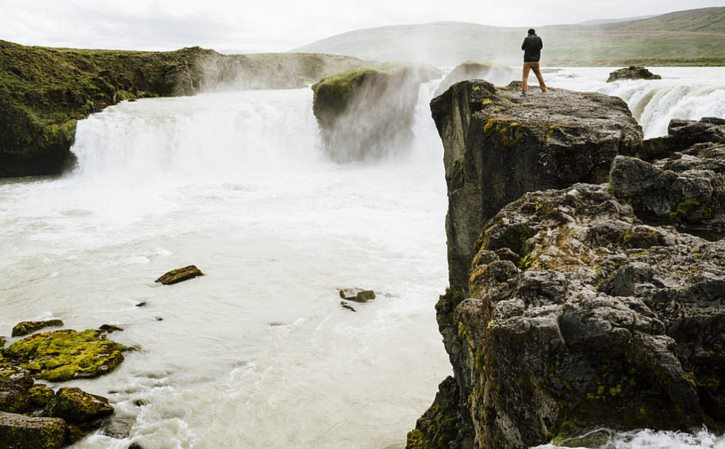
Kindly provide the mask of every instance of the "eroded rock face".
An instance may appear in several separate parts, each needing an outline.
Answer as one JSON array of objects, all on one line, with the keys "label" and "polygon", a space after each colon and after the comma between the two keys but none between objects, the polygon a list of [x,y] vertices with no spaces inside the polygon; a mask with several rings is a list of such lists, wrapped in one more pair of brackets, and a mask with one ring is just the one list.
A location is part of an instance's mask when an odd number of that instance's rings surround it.
[{"label": "eroded rock face", "polygon": [[488,222],[470,273],[467,298],[444,296],[438,308],[438,319],[460,388],[459,431],[473,437],[473,448],[527,447],[580,434],[602,427],[624,430],[642,428],[685,430],[704,425],[716,430],[725,426],[725,389],[719,380],[725,376],[725,241],[710,242],[672,229],[642,225],[629,206],[616,200],[603,185],[578,184],[569,189],[531,193],[509,205]]},{"label": "eroded rock face", "polygon": [[465,288],[471,262],[476,250],[475,243],[481,233],[485,221],[491,218],[506,204],[517,199],[527,192],[550,188],[563,188],[577,182],[605,182],[616,154],[630,154],[642,139],[642,131],[632,117],[626,104],[620,99],[594,93],[584,93],[553,89],[545,96],[519,97],[516,87],[498,88],[484,81],[466,81],[455,85],[431,102],[431,110],[445,149],[444,160],[448,188],[449,206],[446,222],[450,286],[454,288]]},{"label": "eroded rock face", "polygon": [[385,66],[354,69],[324,78],[313,86],[314,96],[313,110],[321,129],[323,143],[329,157],[336,162],[343,163],[379,159],[387,156],[405,154],[413,139],[412,126],[421,83],[438,75],[437,71],[429,67]]},{"label": "eroded rock face", "polygon": [[637,215],[644,220],[675,225],[689,232],[698,233],[708,238],[717,239],[725,237],[725,145],[702,144],[696,145],[684,152],[652,164],[636,158],[620,156],[615,159],[611,174],[611,186],[616,197],[632,205]]},{"label": "eroded rock face", "polygon": [[661,76],[652,73],[646,68],[642,66],[628,66],[630,67],[619,69],[610,73],[607,82],[612,82],[620,80],[636,80],[640,79],[651,80],[656,80],[661,79]]}]

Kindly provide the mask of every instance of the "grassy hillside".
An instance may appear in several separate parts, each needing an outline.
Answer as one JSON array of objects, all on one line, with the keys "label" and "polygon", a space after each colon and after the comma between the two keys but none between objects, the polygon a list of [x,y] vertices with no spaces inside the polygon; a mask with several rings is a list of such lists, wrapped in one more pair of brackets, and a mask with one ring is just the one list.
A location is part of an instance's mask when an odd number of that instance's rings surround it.
[{"label": "grassy hillside", "polygon": [[[614,66],[636,64],[663,65],[725,65],[725,6],[677,12],[648,18],[624,21],[541,27],[536,29],[545,41],[543,57],[546,65],[601,65]],[[367,59],[386,60],[407,60],[444,65],[455,65],[467,60],[484,60],[506,64],[519,64],[521,57],[520,46],[526,30],[522,28],[504,28],[465,23],[434,23],[432,24],[386,27],[357,31],[336,36],[301,47],[299,51],[314,51],[355,56]]]}]

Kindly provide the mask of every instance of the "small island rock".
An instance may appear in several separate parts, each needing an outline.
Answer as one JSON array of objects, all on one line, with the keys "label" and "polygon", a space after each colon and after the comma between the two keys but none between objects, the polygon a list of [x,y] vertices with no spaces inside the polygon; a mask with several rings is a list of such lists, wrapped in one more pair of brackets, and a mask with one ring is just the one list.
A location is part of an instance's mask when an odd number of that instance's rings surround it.
[{"label": "small island rock", "polygon": [[28,335],[42,329],[49,327],[60,327],[64,326],[64,322],[59,319],[51,319],[53,320],[37,321],[24,321],[17,324],[13,328],[11,336],[16,337]]},{"label": "small island rock", "polygon": [[194,265],[190,265],[185,267],[177,269],[172,270],[166,273],[154,281],[165,285],[171,285],[194,278],[199,276],[203,276],[204,274],[199,268]]}]

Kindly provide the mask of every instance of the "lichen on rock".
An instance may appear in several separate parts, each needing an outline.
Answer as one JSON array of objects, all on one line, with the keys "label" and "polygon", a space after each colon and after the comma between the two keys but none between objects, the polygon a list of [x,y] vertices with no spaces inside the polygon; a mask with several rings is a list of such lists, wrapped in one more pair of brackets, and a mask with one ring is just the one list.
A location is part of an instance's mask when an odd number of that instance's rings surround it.
[{"label": "lichen on rock", "polygon": [[34,377],[54,382],[63,381],[72,379],[96,377],[108,373],[124,360],[122,352],[126,350],[124,346],[105,338],[105,333],[99,330],[88,330],[80,332],[72,330],[59,330],[50,332],[38,333],[15,342],[3,350],[5,357],[31,372]]},{"label": "lichen on rock", "polygon": [[65,445],[66,439],[66,424],[62,419],[54,418],[46,418],[28,417],[24,415],[0,412],[0,447],[16,449],[59,449]]}]

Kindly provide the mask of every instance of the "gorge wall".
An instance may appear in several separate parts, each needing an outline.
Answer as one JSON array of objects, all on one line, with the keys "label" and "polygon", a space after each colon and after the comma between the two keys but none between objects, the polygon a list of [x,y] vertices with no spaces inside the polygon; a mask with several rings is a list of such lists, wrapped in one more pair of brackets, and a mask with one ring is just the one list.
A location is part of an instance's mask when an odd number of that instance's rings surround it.
[{"label": "gorge wall", "polygon": [[716,431],[725,429],[725,336],[725,245],[723,238],[724,121],[673,122],[669,137],[642,142],[641,132],[622,101],[601,95],[554,90],[545,96],[517,97],[511,88],[497,89],[482,80],[458,83],[430,104],[444,145],[449,199],[447,226],[451,287],[436,306],[438,325],[455,374],[442,383],[433,404],[409,434],[407,448],[526,448],[548,442],[598,448],[613,430],[654,429],[693,430],[705,425]]}]

